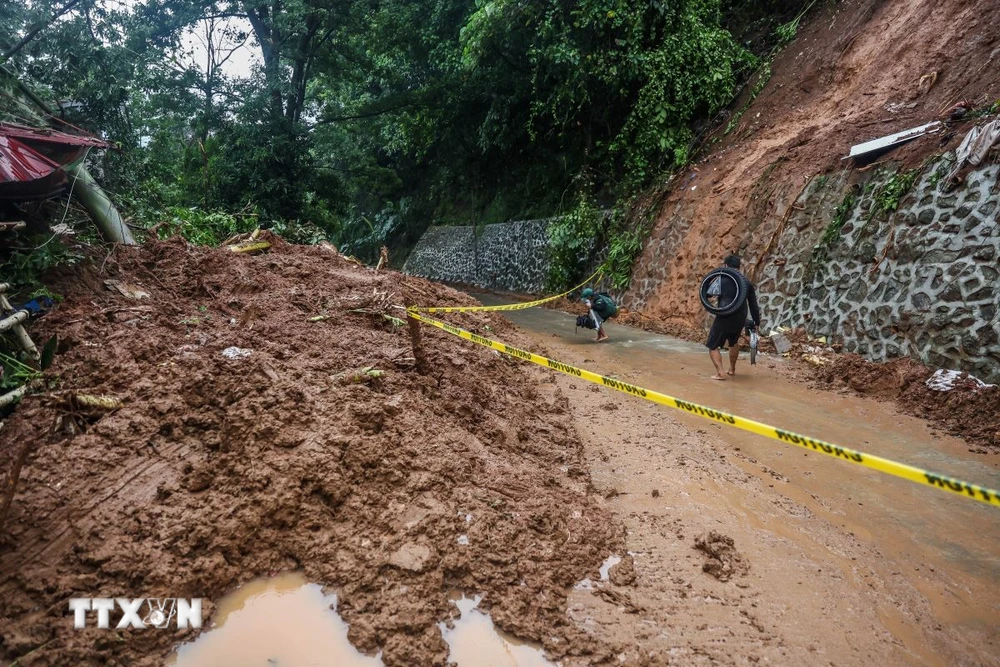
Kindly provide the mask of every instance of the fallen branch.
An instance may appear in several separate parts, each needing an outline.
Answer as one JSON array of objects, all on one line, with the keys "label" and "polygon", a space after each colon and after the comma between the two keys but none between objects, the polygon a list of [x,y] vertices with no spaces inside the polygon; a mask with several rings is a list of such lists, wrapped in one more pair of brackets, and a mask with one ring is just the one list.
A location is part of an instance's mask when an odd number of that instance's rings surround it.
[{"label": "fallen branch", "polygon": [[271,247],[271,243],[266,241],[262,241],[258,242],[249,242],[227,246],[231,252],[238,253],[251,253],[260,252],[268,249]]},{"label": "fallen branch", "polygon": [[91,408],[112,411],[122,408],[124,404],[121,400],[110,396],[102,395],[94,395],[79,393],[69,395],[68,402],[75,407],[81,408]]},{"label": "fallen branch", "polygon": [[23,385],[1,396],[0,397],[0,408],[4,408],[17,402],[24,396],[27,390],[27,385]]},{"label": "fallen branch", "polygon": [[341,384],[366,383],[383,378],[386,374],[385,371],[371,367],[365,367],[357,370],[344,372],[334,375],[334,380]]}]

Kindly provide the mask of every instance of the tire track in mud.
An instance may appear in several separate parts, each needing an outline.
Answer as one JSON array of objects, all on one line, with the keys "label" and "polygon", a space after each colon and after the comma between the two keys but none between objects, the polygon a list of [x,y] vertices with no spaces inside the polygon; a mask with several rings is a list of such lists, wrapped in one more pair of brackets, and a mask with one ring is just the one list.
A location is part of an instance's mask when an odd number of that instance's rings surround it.
[{"label": "tire track in mud", "polygon": [[[159,472],[164,472],[171,466],[165,458],[174,454],[182,455],[192,450],[187,443],[178,443],[172,449],[161,454],[163,460],[148,461],[118,475],[107,475],[94,486],[99,486],[103,480],[114,481],[124,478],[117,487],[81,512],[68,509],[61,515],[43,517],[42,520],[57,525],[65,523],[65,527],[53,536],[39,535],[37,539],[22,546],[18,551],[27,551],[22,560],[0,561],[0,571],[7,572],[19,570],[25,566],[34,562],[45,552],[67,546],[67,541],[62,539],[68,532],[83,533],[95,524],[79,523],[90,518],[93,514],[103,509],[112,510],[117,508],[106,506],[107,501],[116,496],[138,478],[146,473],[150,479],[162,479],[163,475],[153,474]],[[82,489],[76,488],[74,492],[79,493]],[[15,553],[10,557],[15,557],[19,554]],[[65,489],[68,496],[70,489]]]}]

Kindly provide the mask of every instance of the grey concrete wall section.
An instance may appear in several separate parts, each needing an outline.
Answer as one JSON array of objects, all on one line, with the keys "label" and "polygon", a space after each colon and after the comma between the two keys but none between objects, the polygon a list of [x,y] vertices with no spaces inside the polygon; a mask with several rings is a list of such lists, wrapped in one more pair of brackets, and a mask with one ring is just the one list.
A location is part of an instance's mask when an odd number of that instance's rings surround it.
[{"label": "grey concrete wall section", "polygon": [[440,281],[463,283],[481,287],[519,292],[536,293],[544,291],[549,265],[547,228],[550,220],[533,220],[485,225],[478,237],[473,226],[431,227],[422,237],[410,254],[403,268],[408,273]]},{"label": "grey concrete wall section", "polygon": [[403,268],[404,272],[434,280],[471,284],[476,284],[477,277],[476,264],[476,247],[475,228],[464,226],[432,226],[426,231],[408,256]]},{"label": "grey concrete wall section", "polygon": [[[998,165],[981,168],[967,175],[965,184],[948,193],[940,176],[954,158],[949,156],[926,168],[895,213],[882,220],[871,215],[875,188],[866,186],[837,237],[824,246],[825,259],[812,259],[827,226],[814,220],[820,210],[828,225],[847,190],[834,179],[824,179],[825,189],[815,180],[796,203],[804,210],[791,218],[758,282],[763,317],[768,325],[803,326],[813,335],[824,335],[844,344],[845,349],[878,361],[909,355],[933,366],[967,371],[989,382],[1000,382],[1000,230],[998,226]],[[885,181],[890,175],[874,175],[872,185]]]}]

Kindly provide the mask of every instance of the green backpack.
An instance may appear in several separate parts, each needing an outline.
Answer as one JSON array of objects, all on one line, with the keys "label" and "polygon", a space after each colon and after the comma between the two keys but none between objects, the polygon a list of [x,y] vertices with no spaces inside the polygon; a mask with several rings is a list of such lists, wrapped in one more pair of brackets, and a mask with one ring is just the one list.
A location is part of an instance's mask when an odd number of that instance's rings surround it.
[{"label": "green backpack", "polygon": [[594,311],[603,319],[609,319],[615,317],[618,313],[618,309],[613,299],[606,293],[601,292],[595,295],[592,302]]}]

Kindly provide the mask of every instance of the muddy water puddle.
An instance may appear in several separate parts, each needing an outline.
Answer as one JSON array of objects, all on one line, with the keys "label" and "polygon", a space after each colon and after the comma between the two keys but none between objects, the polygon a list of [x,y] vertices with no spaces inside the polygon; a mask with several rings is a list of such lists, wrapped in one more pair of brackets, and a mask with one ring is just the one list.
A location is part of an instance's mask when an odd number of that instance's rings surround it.
[{"label": "muddy water puddle", "polygon": [[[289,572],[270,578],[252,581],[219,601],[211,629],[206,631],[196,640],[180,647],[168,664],[178,667],[218,667],[222,665],[239,665],[247,667],[375,667],[383,664],[379,655],[367,656],[357,651],[348,640],[348,626],[336,611],[336,596],[324,594],[321,586],[307,582],[301,573]],[[517,641],[496,629],[489,615],[477,608],[482,598],[461,596],[453,600],[461,615],[449,625],[445,623],[438,624],[450,651],[448,659],[462,667],[552,667],[539,649]]]},{"label": "muddy water puddle", "polygon": [[221,665],[237,665],[269,667],[311,667],[318,666],[371,667],[382,665],[381,658],[365,656],[354,649],[347,638],[348,626],[334,610],[337,598],[324,594],[320,586],[308,583],[300,573],[284,573],[275,577],[253,581],[220,600],[212,622],[213,629],[206,631],[196,640],[179,648],[174,665],[178,667],[217,667]]},{"label": "muddy water puddle", "polygon": [[460,618],[454,621],[451,629],[444,623],[438,624],[444,638],[449,647],[449,660],[463,667],[481,666],[486,667],[551,667],[555,664],[545,659],[541,649],[521,642],[498,630],[489,615],[478,609],[482,596],[470,597],[463,596],[453,600],[461,614]]}]

